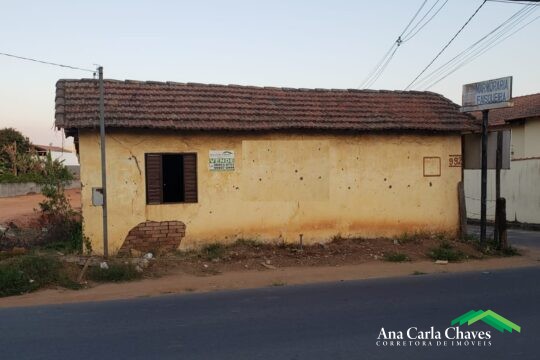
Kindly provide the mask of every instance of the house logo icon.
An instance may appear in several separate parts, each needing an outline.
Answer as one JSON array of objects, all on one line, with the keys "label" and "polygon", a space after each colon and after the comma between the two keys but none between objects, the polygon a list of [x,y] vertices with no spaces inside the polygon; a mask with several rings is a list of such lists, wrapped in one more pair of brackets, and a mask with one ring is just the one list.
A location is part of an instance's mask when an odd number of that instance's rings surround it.
[{"label": "house logo icon", "polygon": [[521,332],[521,327],[518,325],[490,310],[485,311],[481,310],[472,310],[452,320],[451,323],[452,326],[457,324],[461,325],[465,324],[470,325],[480,320],[497,330],[503,333],[505,330],[511,333],[513,330],[519,333]]}]

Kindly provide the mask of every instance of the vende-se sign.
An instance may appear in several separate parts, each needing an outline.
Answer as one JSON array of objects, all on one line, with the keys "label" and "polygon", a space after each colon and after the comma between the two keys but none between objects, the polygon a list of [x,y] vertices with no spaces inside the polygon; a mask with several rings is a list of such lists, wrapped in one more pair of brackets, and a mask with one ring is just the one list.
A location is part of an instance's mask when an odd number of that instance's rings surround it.
[{"label": "vende-se sign", "polygon": [[512,94],[512,76],[479,82],[463,85],[462,102],[461,112],[479,111],[512,106],[511,100]]}]

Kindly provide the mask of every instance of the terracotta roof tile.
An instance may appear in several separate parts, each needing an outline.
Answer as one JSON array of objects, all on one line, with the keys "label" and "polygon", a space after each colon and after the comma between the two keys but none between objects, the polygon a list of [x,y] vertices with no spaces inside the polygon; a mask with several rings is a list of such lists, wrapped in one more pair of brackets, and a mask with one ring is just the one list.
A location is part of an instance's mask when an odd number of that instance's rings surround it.
[{"label": "terracotta roof tile", "polygon": [[[518,120],[530,117],[540,116],[540,93],[516,97],[513,98],[514,106],[512,107],[489,110],[489,126],[498,126],[505,125],[506,122],[511,121]],[[481,112],[475,112],[474,116],[481,120]]]},{"label": "terracotta roof tile", "polygon": [[[459,112],[459,106],[440,95],[431,92],[399,91],[300,89],[261,87],[233,85],[208,85],[192,83],[152,82],[105,80],[105,119],[107,127],[151,128],[189,130],[351,130],[361,131],[392,130],[444,131],[449,132],[477,130],[478,122],[473,117]],[[61,129],[98,127],[98,81],[91,79],[76,80],[59,80],[56,86],[56,126]]]}]

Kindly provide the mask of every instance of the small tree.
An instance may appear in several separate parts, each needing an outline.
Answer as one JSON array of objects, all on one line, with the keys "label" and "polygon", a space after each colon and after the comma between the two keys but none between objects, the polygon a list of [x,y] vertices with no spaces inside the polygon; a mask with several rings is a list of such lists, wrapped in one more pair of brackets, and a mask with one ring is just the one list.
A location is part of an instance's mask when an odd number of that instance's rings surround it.
[{"label": "small tree", "polygon": [[39,204],[43,215],[49,223],[55,223],[62,222],[73,216],[73,211],[69,202],[65,194],[65,186],[72,180],[73,176],[62,162],[57,160],[53,160],[50,153],[48,153],[43,163],[43,176],[41,181],[42,189],[42,194],[47,198]]},{"label": "small tree", "polygon": [[16,161],[17,157],[15,154],[27,154],[31,148],[31,144],[28,138],[18,131],[12,128],[4,128],[0,130],[0,167],[13,172],[13,175],[17,175]]},{"label": "small tree", "polygon": [[[84,238],[82,234],[82,225],[80,219],[80,215],[73,210],[65,193],[66,186],[73,177],[69,171],[60,160],[52,160],[50,152],[45,159],[43,165],[42,193],[46,199],[39,203],[42,214],[42,221],[47,230],[46,234],[42,237],[42,242],[56,249],[70,252],[74,251],[78,252],[82,251]],[[92,251],[89,243],[85,242],[87,251]]]}]

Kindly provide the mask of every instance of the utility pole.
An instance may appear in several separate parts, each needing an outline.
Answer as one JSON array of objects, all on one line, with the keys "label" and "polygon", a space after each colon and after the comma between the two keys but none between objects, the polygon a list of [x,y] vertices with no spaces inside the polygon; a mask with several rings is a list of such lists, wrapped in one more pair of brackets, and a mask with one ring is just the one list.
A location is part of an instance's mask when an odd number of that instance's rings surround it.
[{"label": "utility pole", "polygon": [[481,223],[480,240],[482,244],[486,242],[486,220],[487,186],[487,143],[488,135],[487,131],[488,123],[488,118],[489,110],[482,110],[482,127],[481,150]]},{"label": "utility pole", "polygon": [[500,237],[499,230],[499,222],[502,220],[499,217],[500,210],[499,208],[500,204],[499,200],[501,196],[501,180],[500,175],[501,177],[502,161],[502,153],[503,131],[497,131],[497,137],[496,160],[496,175],[495,179],[496,187],[496,197],[495,195],[496,203],[495,219],[494,230],[494,240],[498,245]]},{"label": "utility pole", "polygon": [[489,109],[494,109],[514,106],[511,101],[512,95],[512,76],[494,79],[473,83],[463,85],[462,102],[461,112],[467,112],[482,111],[481,142],[481,208],[480,215],[481,219],[480,230],[480,242],[485,245],[486,239],[486,223],[487,181],[487,170],[488,166],[487,162],[488,142],[488,123]]},{"label": "utility pole", "polygon": [[106,178],[106,156],[105,137],[104,108],[104,91],[103,66],[98,66],[99,80],[99,113],[100,135],[101,161],[102,189],[103,200],[102,209],[103,231],[103,245],[104,257],[108,258],[108,233],[107,210],[107,201]]}]

